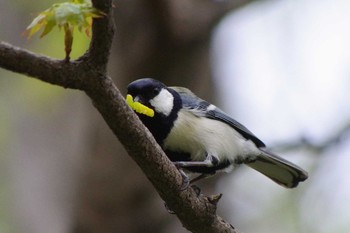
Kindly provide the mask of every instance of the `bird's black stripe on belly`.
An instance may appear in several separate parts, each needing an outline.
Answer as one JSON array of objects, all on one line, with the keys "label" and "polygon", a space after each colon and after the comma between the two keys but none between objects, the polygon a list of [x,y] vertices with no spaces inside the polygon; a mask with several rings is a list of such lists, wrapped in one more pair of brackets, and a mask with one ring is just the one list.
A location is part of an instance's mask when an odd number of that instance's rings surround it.
[{"label": "bird's black stripe on belly", "polygon": [[170,160],[173,162],[184,161],[191,161],[191,158],[189,153],[177,152],[166,150],[165,151],[165,152]]},{"label": "bird's black stripe on belly", "polygon": [[167,118],[157,113],[155,113],[155,117],[151,118],[142,114],[136,114],[138,115],[140,119],[149,130],[152,134],[158,143],[158,144],[162,146],[164,140],[167,136],[171,130],[173,126],[173,124],[177,117],[177,114],[172,114],[168,117]]},{"label": "bird's black stripe on belly", "polygon": [[218,165],[210,167],[200,167],[196,166],[190,167],[186,167],[186,170],[190,171],[190,172],[206,174],[215,174],[216,172],[217,171],[222,170],[230,166],[232,164],[228,161],[227,160],[220,162]]},{"label": "bird's black stripe on belly", "polygon": [[163,143],[166,138],[170,132],[178,116],[178,113],[182,106],[182,102],[180,97],[178,93],[171,89],[169,89],[169,91],[174,97],[173,109],[172,110],[168,116],[165,115],[156,111],[154,117],[150,117],[142,114],[137,114],[146,127],[149,129],[160,146],[163,146]]}]

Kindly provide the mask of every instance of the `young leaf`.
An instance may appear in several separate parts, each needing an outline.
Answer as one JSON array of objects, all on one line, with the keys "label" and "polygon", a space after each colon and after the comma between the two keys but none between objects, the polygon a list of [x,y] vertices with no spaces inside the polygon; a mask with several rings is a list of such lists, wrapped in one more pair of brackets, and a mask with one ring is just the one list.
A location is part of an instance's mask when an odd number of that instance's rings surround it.
[{"label": "young leaf", "polygon": [[99,18],[105,16],[106,14],[93,7],[90,1],[84,0],[71,0],[70,2],[58,3],[53,4],[52,6],[39,14],[31,23],[26,29],[28,39],[42,28],[44,28],[42,34],[41,32],[40,38],[48,34],[56,25],[60,28],[63,27],[65,35],[65,42],[66,60],[69,60],[69,55],[71,50],[73,39],[73,32],[75,27],[78,27],[79,30],[85,29],[86,35],[90,37],[90,31],[92,24],[92,18]]}]

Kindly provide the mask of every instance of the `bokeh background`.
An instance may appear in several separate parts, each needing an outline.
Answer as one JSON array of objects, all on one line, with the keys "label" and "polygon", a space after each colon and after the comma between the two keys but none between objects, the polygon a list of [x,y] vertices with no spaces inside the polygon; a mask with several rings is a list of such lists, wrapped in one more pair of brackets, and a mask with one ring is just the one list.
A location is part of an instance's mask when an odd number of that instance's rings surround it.
[{"label": "bokeh background", "polygon": [[[178,0],[156,1],[127,0],[114,2],[114,7],[117,29],[108,71],[124,94],[127,83],[141,77],[153,77],[171,85],[188,86],[199,95],[213,102],[246,126],[263,140],[272,150],[309,171],[310,178],[296,189],[287,191],[244,165],[230,174],[224,174],[199,183],[205,194],[224,193],[218,207],[219,214],[243,232],[262,232],[341,233],[349,232],[350,206],[349,158],[350,148],[350,94],[348,90],[350,83],[350,2],[345,0],[320,0],[198,1]],[[0,69],[0,233],[19,232],[33,233],[90,232],[108,233],[113,232],[186,232],[174,215],[168,214],[161,199],[137,166],[127,155],[86,96],[81,92],[54,86]],[[0,39],[35,52],[64,59],[63,33],[57,30],[42,39],[35,36],[29,40],[21,35],[38,12],[49,7],[54,1],[36,1],[0,0]],[[72,58],[77,57],[86,51],[90,39],[76,31]]]}]

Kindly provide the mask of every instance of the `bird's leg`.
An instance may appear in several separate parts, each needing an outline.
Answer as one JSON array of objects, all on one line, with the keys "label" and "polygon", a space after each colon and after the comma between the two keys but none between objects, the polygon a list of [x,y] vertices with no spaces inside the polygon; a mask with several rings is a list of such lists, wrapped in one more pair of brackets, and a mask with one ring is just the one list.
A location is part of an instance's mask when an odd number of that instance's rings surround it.
[{"label": "bird's leg", "polygon": [[[217,166],[219,162],[219,161],[215,156],[209,155],[208,155],[204,161],[177,161],[173,162],[176,167],[178,168],[183,179],[183,183],[181,187],[181,190],[186,190],[189,185],[197,181],[211,176],[215,174],[216,173],[204,174],[204,173],[196,177],[190,181],[188,177],[184,171],[180,168],[193,167],[210,167]],[[200,189],[199,192],[200,194]]]},{"label": "bird's leg", "polygon": [[176,161],[172,163],[176,164],[174,165],[181,168],[192,167],[212,167],[217,165],[219,161],[216,157],[212,155],[208,155],[206,159],[203,161]]},{"label": "bird's leg", "polygon": [[182,179],[182,184],[180,188],[181,191],[183,191],[187,189],[190,183],[189,177],[187,175],[183,170],[184,169],[178,168],[179,171],[181,175]]},{"label": "bird's leg", "polygon": [[[180,168],[178,169],[181,175],[182,179],[182,184],[180,188],[181,191],[183,191],[187,189],[190,184],[200,179],[207,177],[205,174],[201,174],[201,175],[191,180],[189,180],[189,178],[185,172]],[[194,185],[192,186],[191,186],[195,191],[197,195],[198,197],[201,191],[200,188]]]}]

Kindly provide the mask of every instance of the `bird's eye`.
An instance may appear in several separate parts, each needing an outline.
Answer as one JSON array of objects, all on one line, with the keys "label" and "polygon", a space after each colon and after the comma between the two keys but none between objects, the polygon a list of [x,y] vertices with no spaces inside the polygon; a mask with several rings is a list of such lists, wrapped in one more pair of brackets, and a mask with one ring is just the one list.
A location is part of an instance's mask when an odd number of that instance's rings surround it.
[{"label": "bird's eye", "polygon": [[153,92],[154,96],[158,95],[160,91],[161,90],[157,87],[155,88],[154,88],[152,92]]}]

